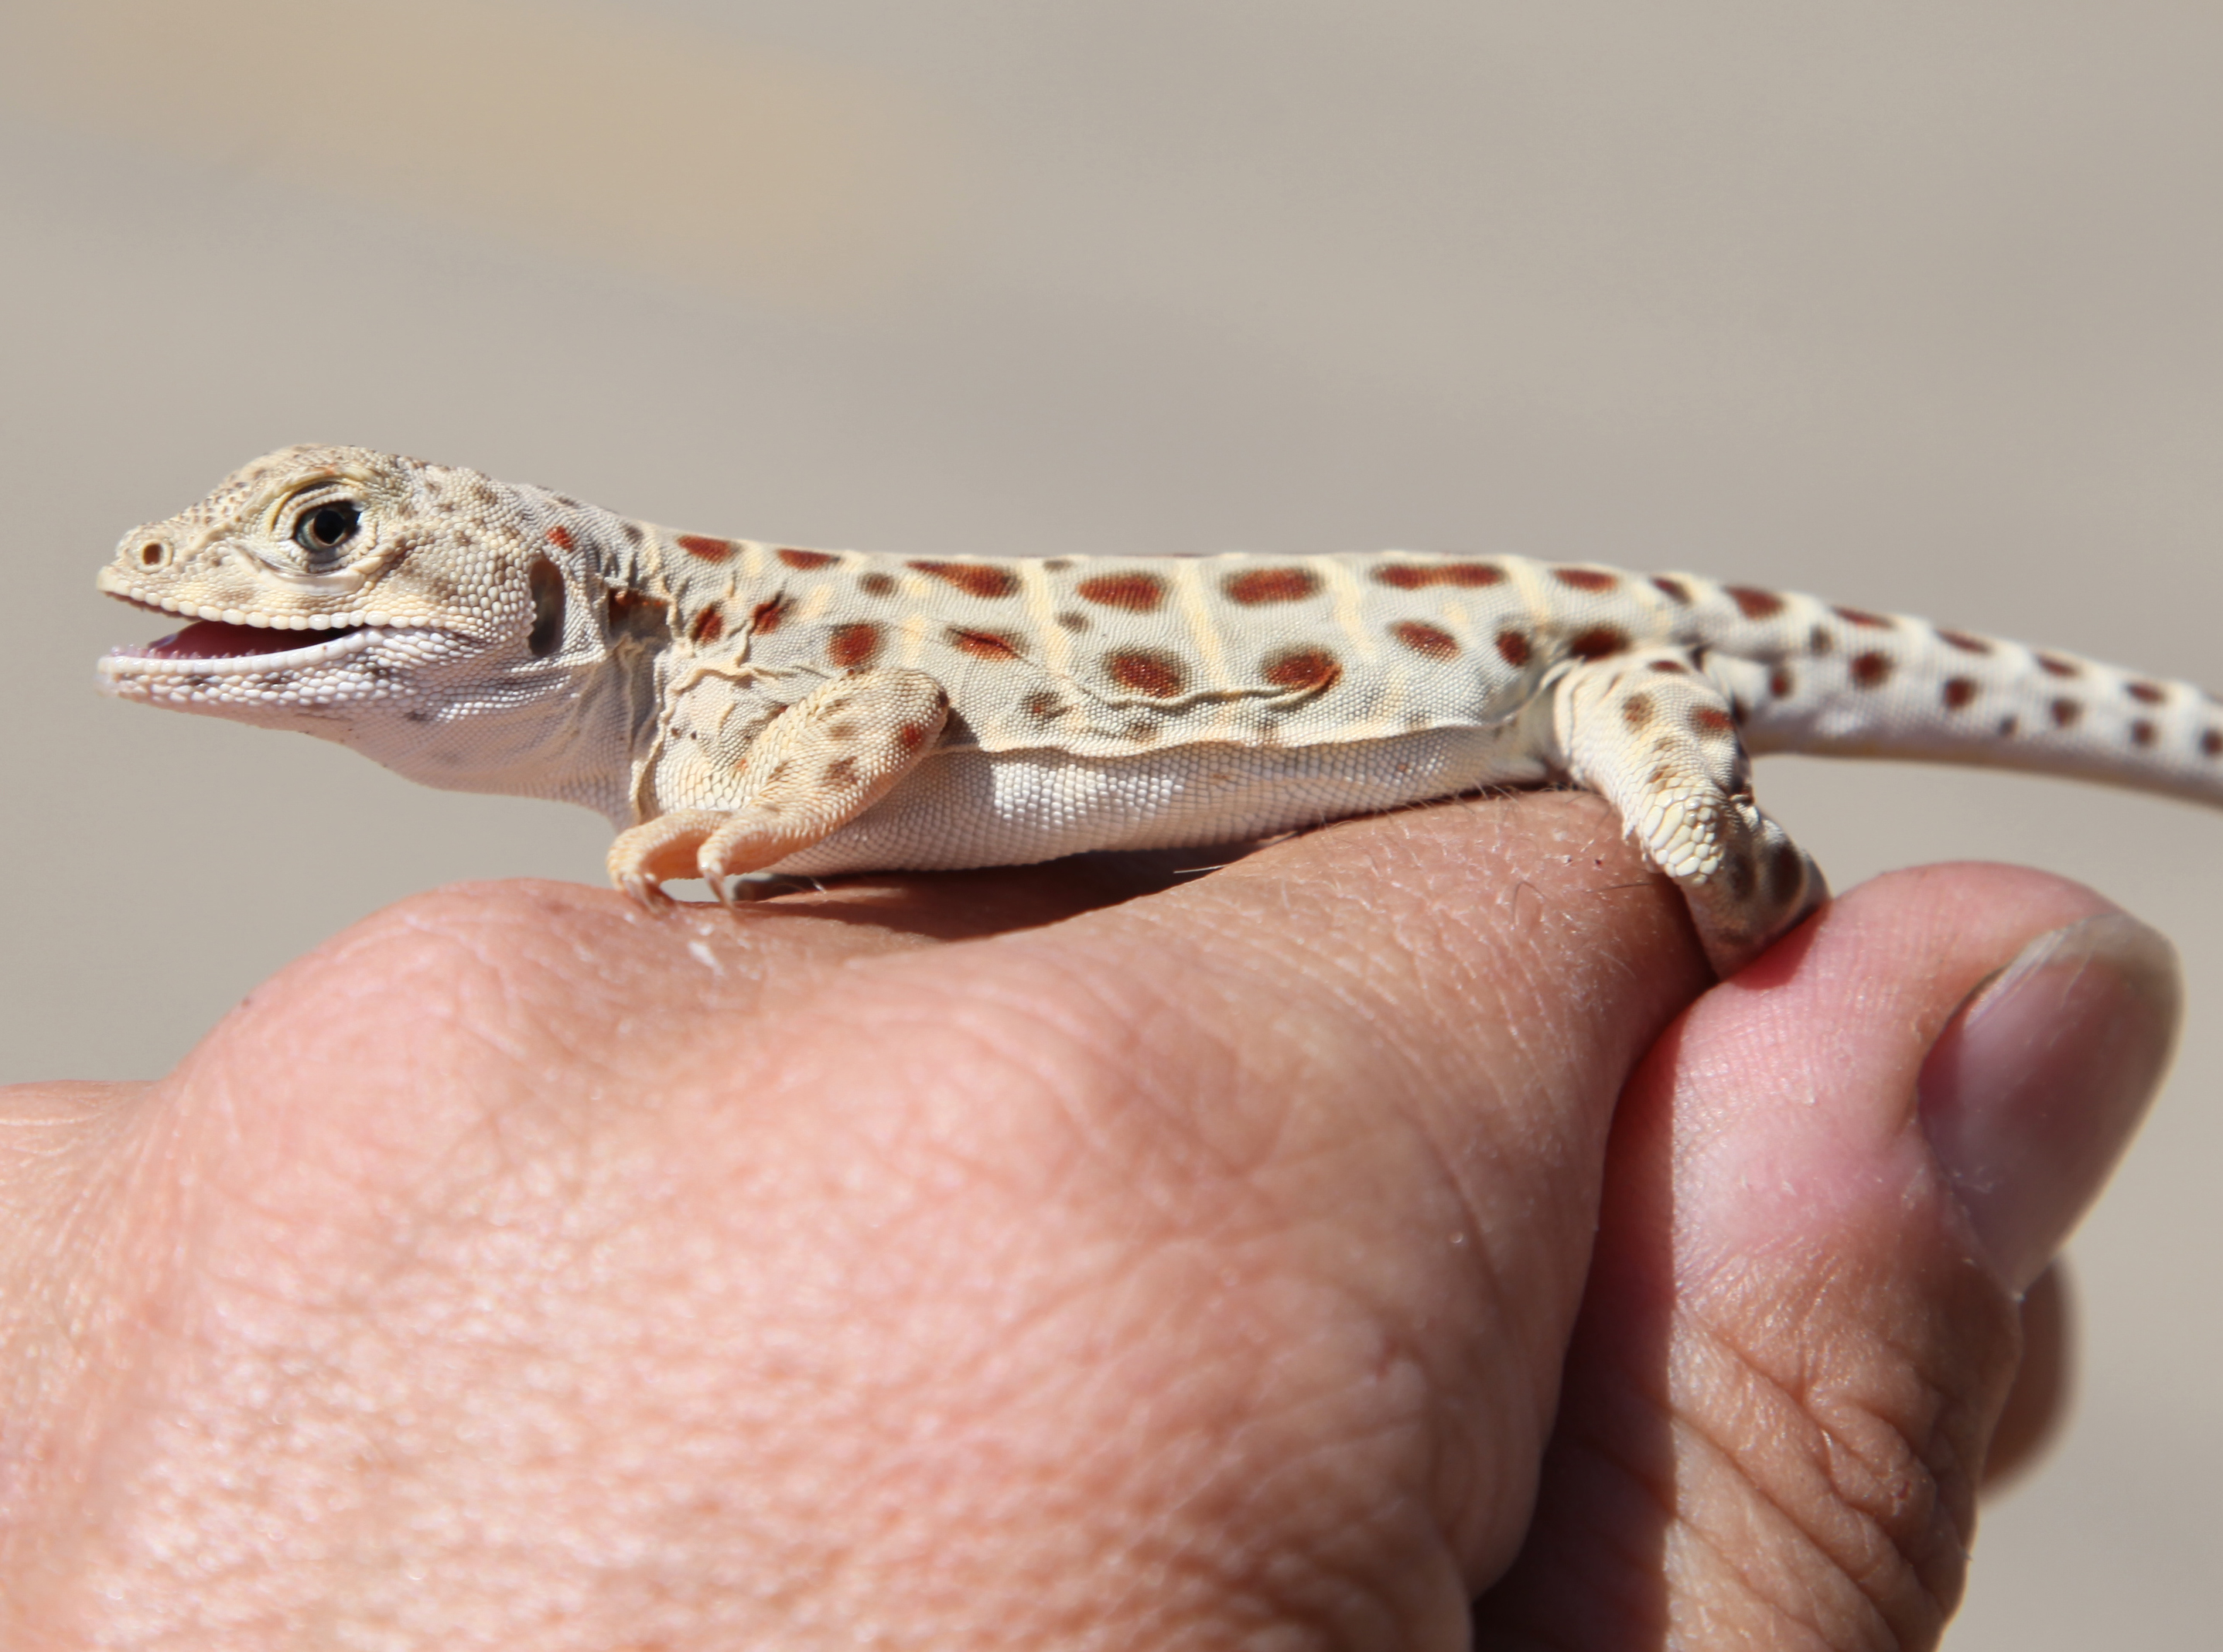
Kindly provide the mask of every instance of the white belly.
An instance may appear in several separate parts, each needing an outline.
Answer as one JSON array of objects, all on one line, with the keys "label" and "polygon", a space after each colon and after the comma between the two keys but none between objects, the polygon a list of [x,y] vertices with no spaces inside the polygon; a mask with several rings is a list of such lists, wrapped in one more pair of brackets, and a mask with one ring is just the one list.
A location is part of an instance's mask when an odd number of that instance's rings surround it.
[{"label": "white belly", "polygon": [[1535,784],[1550,778],[1541,761],[1516,738],[1513,725],[1432,730],[1373,741],[1279,749],[1197,744],[1146,756],[1085,759],[1044,751],[953,751],[933,758],[856,821],[768,870],[800,876],[872,870],[941,870],[1027,864],[1090,851],[1173,847],[1240,841],[1499,784]]}]

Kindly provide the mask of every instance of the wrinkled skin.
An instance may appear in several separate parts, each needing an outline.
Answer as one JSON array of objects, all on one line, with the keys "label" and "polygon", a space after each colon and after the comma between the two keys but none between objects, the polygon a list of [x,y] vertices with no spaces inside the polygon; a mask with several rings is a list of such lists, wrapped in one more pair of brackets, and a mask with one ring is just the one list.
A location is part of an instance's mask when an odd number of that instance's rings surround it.
[{"label": "wrinkled skin", "polygon": [[[0,1307],[10,1388],[0,1442],[0,1639],[11,1647],[1396,1647],[1930,1646],[1960,1592],[1978,1479],[2044,1432],[2059,1320],[2037,1314],[2023,1385],[2017,1299],[2104,1175],[2166,1055],[2170,987],[2119,946],[2050,1010],[2050,1124],[1970,1098],[2001,1069],[1955,1009],[2032,939],[2109,910],[2093,895],[2034,873],[1967,866],[1899,875],[1850,893],[1728,985],[1713,985],[1677,897],[1641,868],[1597,799],[1559,794],[1458,805],[1335,826],[1169,890],[1088,865],[859,883],[743,909],[645,915],[610,894],[549,883],[465,887],[405,901],[281,972],[158,1084],[20,1087],[6,1096]],[[2013,1137],[2025,1157],[1962,1197],[1951,1176]]]}]

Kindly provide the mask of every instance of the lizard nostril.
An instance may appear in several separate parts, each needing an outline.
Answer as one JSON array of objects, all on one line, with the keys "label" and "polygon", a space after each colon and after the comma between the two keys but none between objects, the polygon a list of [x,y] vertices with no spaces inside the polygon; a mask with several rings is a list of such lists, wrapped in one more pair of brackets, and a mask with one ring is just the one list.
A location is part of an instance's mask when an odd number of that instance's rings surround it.
[{"label": "lizard nostril", "polygon": [[159,568],[168,561],[169,550],[166,543],[151,540],[142,546],[139,552],[139,558],[143,567],[149,568]]}]

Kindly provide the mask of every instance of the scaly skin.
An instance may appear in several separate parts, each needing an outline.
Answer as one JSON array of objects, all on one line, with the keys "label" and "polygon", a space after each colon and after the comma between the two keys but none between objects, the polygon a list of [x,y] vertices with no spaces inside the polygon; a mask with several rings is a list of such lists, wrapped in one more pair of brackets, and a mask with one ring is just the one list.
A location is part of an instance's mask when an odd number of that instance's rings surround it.
[{"label": "scaly skin", "polygon": [[1029,863],[1084,851],[1231,843],[1492,786],[1578,783],[1607,795],[1652,860],[1682,889],[1716,969],[1731,972],[1823,898],[1819,873],[1751,799],[1747,753],[1791,751],[1924,757],[2072,774],[2223,802],[2223,709],[2200,690],[1908,619],[1687,576],[1430,555],[929,560],[821,551],[665,531],[543,489],[359,449],[299,447],[255,461],[189,511],[127,535],[98,584],[123,600],[196,621],[172,638],[102,660],[103,687],[120,697],[335,738],[427,785],[562,799],[602,811],[619,830],[609,867],[619,886],[652,902],[664,880],[701,875],[723,895],[734,874],[947,869]]}]

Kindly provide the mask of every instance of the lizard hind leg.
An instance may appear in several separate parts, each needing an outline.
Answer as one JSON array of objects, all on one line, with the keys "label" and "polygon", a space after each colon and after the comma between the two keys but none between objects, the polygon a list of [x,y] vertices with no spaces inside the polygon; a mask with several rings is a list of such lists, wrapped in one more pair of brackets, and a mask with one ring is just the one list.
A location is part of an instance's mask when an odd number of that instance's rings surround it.
[{"label": "lizard hind leg", "polygon": [[1648,857],[1682,891],[1710,960],[1726,979],[1825,901],[1828,887],[1818,868],[1752,800],[1749,768],[1729,694],[1680,650],[1651,650],[1576,665],[1556,684],[1552,710],[1555,736],[1573,780],[1608,798]]},{"label": "lizard hind leg", "polygon": [[833,678],[781,713],[754,738],[741,757],[731,808],[675,810],[621,832],[609,851],[609,870],[617,886],[651,903],[663,879],[700,876],[729,904],[729,878],[767,867],[823,839],[872,807],[930,752],[948,717],[949,697],[938,682],[916,669],[887,669]]}]

